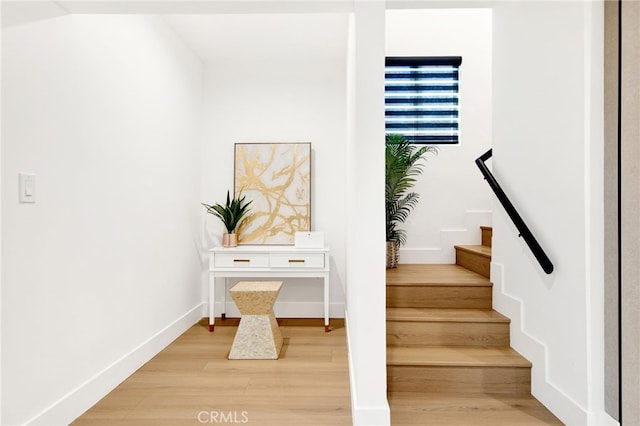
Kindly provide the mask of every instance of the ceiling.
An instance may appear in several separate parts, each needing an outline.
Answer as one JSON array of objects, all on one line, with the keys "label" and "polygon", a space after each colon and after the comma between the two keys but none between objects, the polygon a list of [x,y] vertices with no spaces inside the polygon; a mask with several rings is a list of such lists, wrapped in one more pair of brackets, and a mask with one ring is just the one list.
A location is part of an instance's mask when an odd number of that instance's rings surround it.
[{"label": "ceiling", "polygon": [[163,19],[205,63],[240,58],[248,58],[254,62],[269,58],[298,58],[312,56],[318,58],[331,58],[344,57],[346,53],[348,18],[347,14],[203,14],[199,15],[164,15]]},{"label": "ceiling", "polygon": [[137,14],[161,16],[165,21],[190,48],[205,62],[244,58],[251,60],[312,57],[319,58],[344,58],[346,54],[349,9],[344,6],[347,2],[326,0],[277,2],[272,0],[251,1],[243,0],[228,1],[218,0],[190,1],[186,0],[166,2],[152,0],[127,2],[106,0],[90,1],[79,0],[71,1],[2,1],[2,27],[70,14]]}]

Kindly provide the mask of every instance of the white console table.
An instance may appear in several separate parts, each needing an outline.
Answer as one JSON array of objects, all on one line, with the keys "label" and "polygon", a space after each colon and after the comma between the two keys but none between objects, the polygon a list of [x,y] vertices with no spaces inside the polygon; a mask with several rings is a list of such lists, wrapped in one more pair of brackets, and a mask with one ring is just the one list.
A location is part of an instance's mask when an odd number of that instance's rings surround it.
[{"label": "white console table", "polygon": [[[329,301],[330,267],[330,253],[328,248],[296,248],[292,246],[240,246],[232,248],[217,247],[209,250],[209,330],[214,331],[215,278],[225,278],[224,305],[226,307],[227,278],[322,278],[324,282],[324,321],[325,331],[329,331]],[[225,307],[220,317],[225,318]]]}]

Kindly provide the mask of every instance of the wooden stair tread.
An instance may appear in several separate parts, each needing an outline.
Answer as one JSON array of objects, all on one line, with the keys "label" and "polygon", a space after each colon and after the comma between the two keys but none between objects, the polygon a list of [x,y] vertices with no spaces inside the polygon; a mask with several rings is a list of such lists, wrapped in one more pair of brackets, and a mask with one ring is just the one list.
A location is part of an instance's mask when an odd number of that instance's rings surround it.
[{"label": "wooden stair tread", "polygon": [[459,250],[464,251],[475,254],[479,256],[485,257],[491,260],[492,249],[490,246],[480,245],[455,245],[454,247]]},{"label": "wooden stair tread", "polygon": [[387,286],[393,286],[400,285],[404,286],[411,285],[452,286],[462,287],[467,286],[483,286],[490,287],[492,285],[488,278],[455,264],[399,264],[396,268],[386,269],[386,282]]},{"label": "wooden stair tread", "polygon": [[446,366],[506,367],[531,368],[531,363],[510,347],[488,347],[466,346],[435,346],[413,347],[392,347],[387,347],[387,365],[400,366]]},{"label": "wooden stair tread", "polygon": [[445,322],[480,322],[485,323],[489,322],[506,323],[510,323],[510,319],[496,311],[491,309],[475,309],[453,308],[422,308],[400,307],[389,307],[387,310],[387,321],[393,321],[416,322],[422,321]]},{"label": "wooden stair tread", "polygon": [[428,425],[452,426],[467,425],[481,426],[514,425],[562,425],[563,423],[557,418],[532,395],[516,394],[501,394],[446,392],[415,392],[389,391],[388,396],[391,412],[392,424],[413,425],[419,426]]}]

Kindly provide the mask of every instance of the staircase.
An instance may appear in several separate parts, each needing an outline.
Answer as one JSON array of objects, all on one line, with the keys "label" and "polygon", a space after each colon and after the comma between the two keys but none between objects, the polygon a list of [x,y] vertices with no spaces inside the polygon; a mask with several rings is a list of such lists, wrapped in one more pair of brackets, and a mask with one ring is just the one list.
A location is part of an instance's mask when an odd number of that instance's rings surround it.
[{"label": "staircase", "polygon": [[509,331],[510,320],[492,309],[492,285],[489,279],[489,268],[491,257],[491,228],[482,226],[482,245],[456,246],[456,264],[435,265],[431,264],[410,265],[401,263],[397,268],[387,270],[387,381],[392,425],[482,425],[513,425],[562,424],[530,394],[531,363],[510,347]]}]

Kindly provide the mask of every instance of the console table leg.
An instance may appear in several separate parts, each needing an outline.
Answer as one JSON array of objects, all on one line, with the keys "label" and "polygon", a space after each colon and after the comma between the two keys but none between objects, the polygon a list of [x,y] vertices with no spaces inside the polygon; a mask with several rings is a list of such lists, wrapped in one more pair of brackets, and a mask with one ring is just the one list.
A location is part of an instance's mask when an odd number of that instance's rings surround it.
[{"label": "console table leg", "polygon": [[328,325],[325,325],[325,332],[329,332],[331,331]]},{"label": "console table leg", "polygon": [[221,314],[221,319],[224,320],[226,319],[226,314],[224,313]]},{"label": "console table leg", "polygon": [[209,332],[214,332],[214,326],[215,325],[211,324],[209,326]]}]

